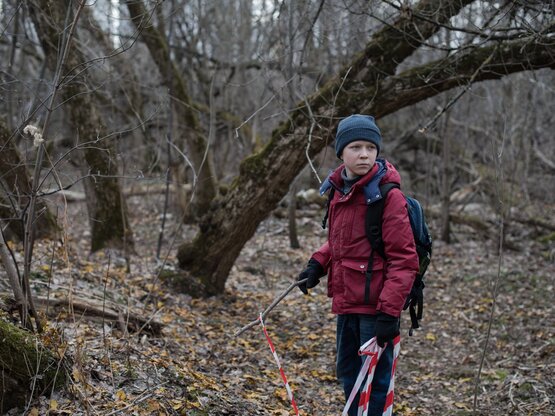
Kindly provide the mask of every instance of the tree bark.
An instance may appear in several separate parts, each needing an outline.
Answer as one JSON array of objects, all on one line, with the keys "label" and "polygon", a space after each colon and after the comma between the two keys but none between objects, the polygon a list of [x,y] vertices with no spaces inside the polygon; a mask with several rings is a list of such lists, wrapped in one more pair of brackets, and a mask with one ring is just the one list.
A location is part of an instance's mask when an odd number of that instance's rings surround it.
[{"label": "tree bark", "polygon": [[[242,162],[239,175],[227,195],[219,200],[203,219],[200,225],[200,231],[192,242],[183,244],[178,251],[179,264],[187,273],[183,280],[192,279],[204,286],[203,295],[211,295],[223,292],[229,271],[244,245],[254,233],[258,225],[285,195],[290,183],[307,162],[302,151],[306,146],[311,123],[307,104],[313,114],[318,115],[309,150],[311,157],[320,151],[329,141],[330,134],[340,117],[357,112],[372,114],[379,118],[454,87],[489,79],[498,79],[511,73],[555,66],[555,46],[550,38],[538,37],[503,43],[499,46],[477,47],[451,57],[417,67],[395,75],[396,67],[415,51],[423,41],[438,31],[439,27],[434,22],[413,19],[411,13],[403,13],[395,23],[376,33],[362,54],[338,76],[305,101],[289,120],[274,131],[271,140],[259,153],[247,158]],[[421,1],[416,7],[418,13],[435,16],[438,22],[445,22],[469,2]]]},{"label": "tree bark", "polygon": [[[192,243],[184,243],[178,250],[179,265],[190,274],[183,277],[184,281],[194,280],[197,293],[199,284],[203,287],[202,294],[207,296],[223,292],[228,274],[243,246],[253,235],[258,225],[285,195],[291,182],[307,162],[303,150],[307,145],[307,136],[311,128],[311,123],[316,122],[308,152],[311,157],[317,154],[329,141],[330,133],[340,117],[366,109],[366,113],[376,113],[380,117],[408,105],[408,98],[386,106],[387,111],[378,112],[381,108],[380,86],[395,74],[397,66],[413,53],[423,42],[440,29],[435,21],[415,20],[410,13],[401,15],[393,25],[385,27],[376,33],[363,52],[335,78],[310,97],[291,114],[290,118],[273,132],[271,140],[259,153],[246,158],[241,164],[239,174],[226,196],[216,201],[201,222],[199,232]],[[470,1],[424,0],[414,8],[419,14],[435,16],[436,21],[445,23]],[[312,120],[310,113],[317,115],[318,119]],[[189,284],[185,284],[181,290],[188,290]],[[429,91],[430,96],[437,94]]]},{"label": "tree bark", "polygon": [[[69,104],[70,119],[83,152],[86,174],[91,175],[84,181],[91,228],[91,252],[97,251],[105,247],[111,247],[126,250],[132,250],[133,246],[132,232],[129,224],[126,202],[122,194],[118,177],[118,163],[114,144],[107,138],[106,129],[102,122],[93,94],[87,85],[87,70],[81,67],[86,60],[77,47],[70,47],[63,70],[64,78],[61,82],[61,96],[64,103]],[[54,70],[64,35],[64,21],[66,13],[70,13],[73,1],[53,2],[45,0],[30,1],[29,10],[46,55],[49,67]],[[77,32],[74,37],[79,38]]]},{"label": "tree bark", "polygon": [[31,330],[33,326],[29,324],[28,318],[28,304],[20,283],[20,279],[14,258],[8,247],[1,228],[3,223],[0,220],[0,259],[6,273],[14,297],[15,305],[17,308],[19,313],[20,319],[24,326]]}]

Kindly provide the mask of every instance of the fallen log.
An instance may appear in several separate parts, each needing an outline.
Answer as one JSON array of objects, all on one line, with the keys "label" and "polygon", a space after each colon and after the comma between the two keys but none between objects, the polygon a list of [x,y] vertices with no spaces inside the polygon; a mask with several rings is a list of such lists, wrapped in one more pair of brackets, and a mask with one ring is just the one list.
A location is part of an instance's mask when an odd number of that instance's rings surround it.
[{"label": "fallen log", "polygon": [[547,230],[551,231],[555,231],[555,225],[551,224],[546,221],[545,221],[535,218],[513,217],[512,218],[513,220],[519,223],[530,226],[547,229]]},{"label": "fallen log", "polygon": [[65,386],[68,379],[69,360],[65,357],[58,357],[56,353],[47,348],[37,336],[15,325],[0,319],[0,371],[2,375],[0,379],[0,414],[4,414],[9,410],[15,408],[23,408],[31,397],[44,394],[48,394]]},{"label": "fallen log", "polygon": [[54,298],[36,297],[37,306],[52,316],[54,314],[51,308],[56,309],[56,314],[59,309],[64,309],[68,312],[78,313],[85,316],[95,318],[101,318],[102,320],[116,323],[121,331],[125,333],[130,332],[136,333],[145,332],[155,335],[160,335],[164,325],[160,322],[153,319],[156,312],[147,317],[144,317],[137,313],[132,312],[120,305],[115,304],[111,302],[104,304],[98,304],[91,301],[73,297],[71,301],[66,298]]},{"label": "fallen log", "polygon": [[[139,185],[134,185],[123,191],[124,195],[129,197],[134,196],[151,195],[164,193],[166,190],[166,185],[163,183],[153,183],[155,184]],[[55,196],[64,200],[69,203],[72,202],[84,202],[86,199],[85,192],[75,191],[67,189],[48,189],[43,192],[43,195]],[[190,192],[193,187],[189,184],[181,184],[180,189],[186,192]],[[174,184],[169,184],[169,192],[173,194],[177,192],[177,186]]]}]

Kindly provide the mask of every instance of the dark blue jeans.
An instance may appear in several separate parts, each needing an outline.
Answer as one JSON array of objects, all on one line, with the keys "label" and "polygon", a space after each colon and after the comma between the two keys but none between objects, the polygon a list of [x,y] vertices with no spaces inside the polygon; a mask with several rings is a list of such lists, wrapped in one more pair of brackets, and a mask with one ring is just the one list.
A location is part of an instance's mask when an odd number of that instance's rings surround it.
[{"label": "dark blue jeans", "polygon": [[[375,336],[375,328],[376,316],[360,314],[345,314],[337,316],[337,377],[343,385],[345,396],[347,400],[355,383],[364,358],[358,355],[359,347]],[[390,380],[393,361],[393,348],[390,342],[382,355],[375,371],[369,403],[369,416],[382,416]],[[358,407],[359,395],[357,395],[348,412],[348,416],[356,416]]]}]

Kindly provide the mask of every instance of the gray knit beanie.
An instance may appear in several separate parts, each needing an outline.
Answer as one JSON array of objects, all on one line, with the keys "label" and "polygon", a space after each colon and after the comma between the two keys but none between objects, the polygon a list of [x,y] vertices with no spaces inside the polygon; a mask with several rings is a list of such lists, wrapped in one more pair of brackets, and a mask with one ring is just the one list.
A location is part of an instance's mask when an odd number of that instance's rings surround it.
[{"label": "gray knit beanie", "polygon": [[351,142],[359,140],[369,141],[376,145],[379,155],[382,137],[380,130],[375,123],[374,117],[366,115],[355,114],[341,120],[338,125],[335,143],[335,148],[337,156],[340,157],[344,148]]}]

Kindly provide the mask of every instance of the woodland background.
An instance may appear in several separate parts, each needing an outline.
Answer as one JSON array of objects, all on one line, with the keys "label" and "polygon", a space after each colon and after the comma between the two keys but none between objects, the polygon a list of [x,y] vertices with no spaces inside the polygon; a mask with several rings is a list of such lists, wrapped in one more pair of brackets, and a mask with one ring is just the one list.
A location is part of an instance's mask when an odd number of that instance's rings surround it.
[{"label": "woodland background", "polygon": [[[551,1],[422,0],[418,1],[299,0],[294,2],[241,0],[94,1],[0,1],[0,231],[0,326],[1,412],[9,414],[238,414],[293,414],[260,328],[233,337],[291,283],[326,235],[320,226],[325,201],[316,194],[319,183],[338,162],[333,150],[334,129],[341,118],[353,113],[375,114],[384,137],[383,155],[401,170],[404,191],[422,201],[434,236],[434,255],[428,281],[424,328],[403,341],[396,400],[397,414],[555,414],[555,316],[552,303],[555,271],[555,155],[554,132],[555,4]],[[334,374],[334,322],[322,283],[307,298],[295,290],[265,319],[303,415],[341,414],[342,396]]]}]

